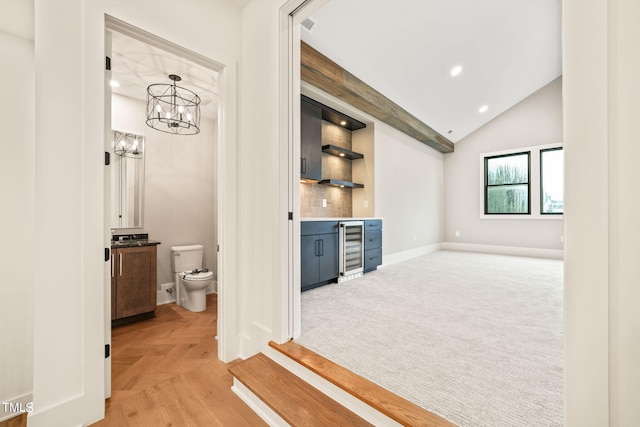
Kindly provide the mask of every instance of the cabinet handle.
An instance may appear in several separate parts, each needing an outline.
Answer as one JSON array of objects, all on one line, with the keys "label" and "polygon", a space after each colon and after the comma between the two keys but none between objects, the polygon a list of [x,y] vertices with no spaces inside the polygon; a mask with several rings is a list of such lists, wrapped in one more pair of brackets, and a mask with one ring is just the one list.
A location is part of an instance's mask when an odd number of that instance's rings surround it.
[{"label": "cabinet handle", "polygon": [[323,239],[321,239],[319,240],[320,244],[320,254],[318,255],[322,256],[324,255]]},{"label": "cabinet handle", "polygon": [[119,253],[119,276],[122,276],[123,262],[123,254],[121,253]]},{"label": "cabinet handle", "polygon": [[111,277],[114,277],[115,272],[114,269],[115,268],[114,263],[114,257],[112,252],[111,259]]},{"label": "cabinet handle", "polygon": [[301,158],[301,173],[305,174],[306,172],[306,158]]},{"label": "cabinet handle", "polygon": [[314,242],[315,246],[315,256],[319,256],[319,240],[316,239]]}]

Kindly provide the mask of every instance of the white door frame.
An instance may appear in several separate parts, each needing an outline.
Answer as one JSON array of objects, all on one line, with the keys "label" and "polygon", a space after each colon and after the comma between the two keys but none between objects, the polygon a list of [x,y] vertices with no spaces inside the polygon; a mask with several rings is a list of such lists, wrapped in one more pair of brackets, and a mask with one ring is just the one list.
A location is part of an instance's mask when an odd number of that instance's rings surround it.
[{"label": "white door frame", "polygon": [[[112,94],[110,82],[112,76],[111,69],[105,67],[105,75],[104,90],[105,94],[104,105],[104,147],[105,153],[111,152],[111,142],[113,138],[111,126],[111,116]],[[112,311],[111,290],[111,277],[113,257],[112,249],[110,252],[111,258],[107,274],[104,281],[104,334],[105,344],[110,350],[112,341],[111,330],[111,315]],[[109,167],[104,167],[104,203],[103,210],[105,225],[110,225],[111,211],[111,179],[113,163],[113,158]],[[111,380],[112,364],[111,352],[109,352],[109,356],[105,357],[104,386],[105,399],[111,397],[111,390],[112,384]],[[111,58],[112,54],[112,40],[111,33],[105,29],[105,57]],[[104,227],[104,240],[110,245],[110,227]]]},{"label": "white door frame", "polygon": [[[105,14],[105,31],[115,31],[198,64],[218,73],[219,79],[218,131],[217,170],[217,236],[218,240],[217,265],[218,307],[217,337],[218,343],[218,358],[224,362],[231,361],[237,357],[237,325],[233,308],[237,300],[235,283],[236,261],[235,251],[236,207],[235,195],[236,183],[236,151],[235,147],[236,131],[235,123],[236,99],[236,68],[234,64],[225,64],[199,54],[111,16]],[[110,276],[105,281],[105,305],[107,322],[105,326],[106,342],[111,343],[110,312]],[[110,194],[106,193],[105,198],[106,210],[110,208]],[[105,121],[105,128],[110,126]]]},{"label": "white door frame", "polygon": [[282,301],[281,307],[287,311],[281,314],[281,331],[287,331],[286,339],[299,337],[301,329],[300,244],[300,188],[299,184],[300,168],[300,96],[301,92],[300,65],[300,23],[330,0],[290,0],[280,8],[280,32],[282,36],[280,43],[280,116],[287,119],[280,120],[280,134],[288,137],[282,139],[280,150],[282,160],[289,164],[288,171],[281,171],[281,194],[287,194],[287,209],[292,215],[292,220],[288,221],[288,251],[287,255],[288,265],[288,281],[282,284],[285,288],[281,294],[286,301]]}]

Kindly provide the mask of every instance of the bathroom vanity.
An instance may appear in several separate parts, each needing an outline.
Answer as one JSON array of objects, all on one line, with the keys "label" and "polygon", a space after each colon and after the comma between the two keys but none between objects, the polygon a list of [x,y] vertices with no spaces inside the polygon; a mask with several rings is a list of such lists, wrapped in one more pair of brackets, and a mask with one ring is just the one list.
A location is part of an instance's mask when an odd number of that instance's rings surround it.
[{"label": "bathroom vanity", "polygon": [[156,308],[157,284],[157,246],[160,242],[149,240],[147,235],[125,235],[130,237],[122,240],[122,236],[114,236],[111,246],[111,317],[113,326],[153,316]]}]

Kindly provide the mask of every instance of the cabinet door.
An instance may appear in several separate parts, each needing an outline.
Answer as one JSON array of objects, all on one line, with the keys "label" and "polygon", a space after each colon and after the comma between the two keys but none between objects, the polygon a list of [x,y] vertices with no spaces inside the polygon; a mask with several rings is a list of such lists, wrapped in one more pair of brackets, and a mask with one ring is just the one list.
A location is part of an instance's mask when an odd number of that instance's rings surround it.
[{"label": "cabinet door", "polygon": [[365,232],[365,244],[364,249],[367,250],[374,249],[382,247],[382,230],[374,230]]},{"label": "cabinet door", "polygon": [[313,180],[321,180],[322,176],[321,165],[322,167],[322,111],[320,107],[309,103],[303,100],[301,104],[301,177]]},{"label": "cabinet door", "polygon": [[364,272],[369,272],[377,269],[377,266],[381,265],[382,261],[382,248],[378,248],[365,251],[365,255]]},{"label": "cabinet door", "polygon": [[116,277],[117,282],[116,289],[116,317],[120,318],[153,311],[156,307],[156,246],[151,246],[136,248],[124,248],[118,249],[118,253]]},{"label": "cabinet door", "polygon": [[315,235],[311,235],[307,236],[301,236],[301,286],[303,289],[307,286],[319,282],[319,262],[318,258],[319,250],[319,236]]},{"label": "cabinet door", "polygon": [[117,311],[116,313],[117,300],[116,296],[117,294],[117,282],[116,273],[117,269],[118,249],[112,249],[111,252],[111,320],[117,319]]},{"label": "cabinet door", "polygon": [[339,269],[339,265],[338,260],[339,256],[338,252],[338,236],[337,232],[332,234],[325,234],[318,236],[320,241],[320,255],[319,259],[320,263],[319,272],[319,277],[318,281],[324,281],[333,279],[338,277]]}]

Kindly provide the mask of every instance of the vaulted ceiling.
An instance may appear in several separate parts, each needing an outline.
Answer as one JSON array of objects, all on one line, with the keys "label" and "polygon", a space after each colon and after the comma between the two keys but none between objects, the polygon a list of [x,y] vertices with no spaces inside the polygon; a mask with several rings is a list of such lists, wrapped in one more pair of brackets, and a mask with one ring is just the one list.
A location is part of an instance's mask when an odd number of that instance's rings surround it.
[{"label": "vaulted ceiling", "polygon": [[[301,32],[304,41],[403,108],[452,142],[458,141],[561,75],[561,0],[329,0],[311,16],[312,29],[303,28]],[[155,83],[169,83],[168,74],[178,74],[183,78],[182,85],[203,97],[203,115],[215,119],[218,99],[217,73],[118,33],[113,33],[113,77],[121,84],[114,92],[146,100],[146,86]],[[462,68],[458,76],[452,76],[451,71],[456,65]],[[247,0],[229,0],[242,6]],[[486,105],[486,112],[478,111]]]},{"label": "vaulted ceiling", "polygon": [[[561,75],[561,0],[331,0],[313,14],[302,31],[302,39],[345,69],[377,90],[450,140],[456,142]],[[457,65],[462,69],[456,77],[450,73]],[[486,111],[480,112],[481,106],[486,106]]]}]

